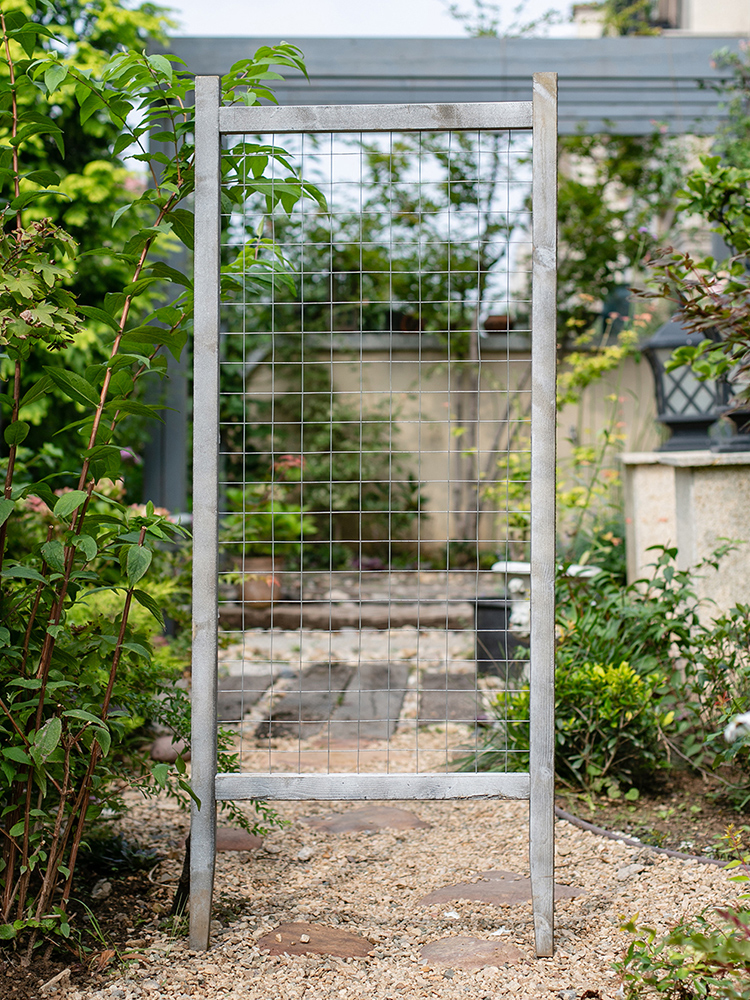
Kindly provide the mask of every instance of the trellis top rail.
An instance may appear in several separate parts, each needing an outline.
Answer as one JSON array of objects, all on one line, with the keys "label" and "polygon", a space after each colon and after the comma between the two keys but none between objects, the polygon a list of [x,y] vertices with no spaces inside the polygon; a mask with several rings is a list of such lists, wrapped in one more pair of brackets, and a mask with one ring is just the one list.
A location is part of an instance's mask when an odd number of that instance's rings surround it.
[{"label": "trellis top rail", "polygon": [[457,131],[524,129],[532,129],[532,102],[490,102],[482,104],[384,104],[341,106],[326,105],[314,106],[236,105],[219,108],[219,132],[225,135],[272,132],[277,133],[337,133]]}]

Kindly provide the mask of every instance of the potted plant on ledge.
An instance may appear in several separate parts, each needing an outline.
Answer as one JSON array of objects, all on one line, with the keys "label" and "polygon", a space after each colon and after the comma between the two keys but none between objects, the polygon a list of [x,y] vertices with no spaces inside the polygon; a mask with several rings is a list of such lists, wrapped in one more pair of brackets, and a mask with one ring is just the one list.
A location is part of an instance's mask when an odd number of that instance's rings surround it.
[{"label": "potted plant on ledge", "polygon": [[256,483],[245,487],[228,487],[226,491],[226,511],[221,520],[222,549],[236,569],[232,576],[240,583],[242,601],[260,607],[269,605],[281,596],[281,570],[295,564],[299,569],[302,538],[316,533],[314,521],[293,498],[290,486],[284,483]]}]

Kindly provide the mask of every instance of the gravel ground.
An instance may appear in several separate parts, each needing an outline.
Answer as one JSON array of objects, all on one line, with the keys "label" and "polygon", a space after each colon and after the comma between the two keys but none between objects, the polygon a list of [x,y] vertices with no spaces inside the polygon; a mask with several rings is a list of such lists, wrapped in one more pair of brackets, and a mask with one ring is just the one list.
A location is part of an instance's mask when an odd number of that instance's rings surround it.
[{"label": "gravel ground", "polygon": [[[128,935],[122,962],[96,989],[62,985],[43,994],[74,1000],[138,1000],[149,997],[263,1000],[446,998],[554,997],[563,1000],[616,1000],[620,983],[611,965],[627,948],[628,936],[619,927],[637,913],[639,922],[664,932],[681,918],[736,899],[736,887],[721,868],[666,857],[586,832],[562,820],[556,823],[556,882],[582,890],[576,897],[557,900],[554,958],[535,958],[531,903],[500,904],[443,895],[441,902],[422,901],[427,894],[454,884],[479,882],[483,873],[498,870],[528,877],[528,802],[430,801],[386,804],[407,809],[427,825],[338,833],[312,826],[308,821],[359,810],[363,803],[281,802],[276,809],[289,825],[268,835],[259,849],[218,854],[212,944],[208,953],[190,952],[184,936],[164,929],[165,902],[114,915]],[[328,745],[325,732],[300,743],[291,739],[255,740],[254,729],[267,707],[262,698],[236,730],[243,770],[423,771],[443,769],[474,734],[470,727],[451,723],[423,728],[415,724],[418,669],[473,670],[473,651],[465,633],[406,628],[382,632],[350,629],[332,633],[251,630],[221,651],[222,675],[258,672],[283,680],[320,659],[412,661],[414,665],[397,729],[387,743]],[[146,803],[131,792],[120,826],[124,835],[167,856],[148,877],[172,893],[181,873],[186,816],[163,797]],[[309,925],[295,930],[296,948],[315,943],[321,928],[356,935],[367,957],[343,958],[325,954],[268,954],[278,939],[282,948],[289,937],[278,928],[288,923]],[[468,938],[496,951],[477,969],[463,968]],[[422,949],[447,938],[442,959]]]},{"label": "gravel ground", "polygon": [[[260,850],[222,853],[218,856],[212,948],[205,954],[190,951],[184,938],[162,932],[156,919],[130,927],[127,962],[108,977],[106,986],[87,990],[63,987],[57,994],[72,1000],[133,1000],[144,997],[303,1000],[334,997],[385,999],[434,997],[580,997],[586,989],[605,1000],[617,998],[619,983],[610,963],[626,949],[628,936],[619,929],[624,918],[639,914],[639,921],[663,931],[680,918],[734,900],[737,891],[721,868],[666,858],[585,832],[561,820],[556,823],[557,882],[585,890],[576,898],[559,900],[556,906],[556,955],[550,959],[534,957],[531,903],[501,906],[462,899],[435,904],[420,903],[425,894],[455,883],[477,881],[480,873],[497,868],[527,876],[527,802],[397,802],[431,826],[331,834],[304,821],[362,808],[360,803],[279,803],[278,810],[290,825],[269,835]],[[291,921],[346,931],[366,939],[373,946],[369,957],[343,959],[319,954],[271,956],[256,945],[260,937]],[[175,846],[185,831],[184,816],[162,801],[143,803],[134,797],[122,825],[125,833],[161,846]],[[461,969],[458,947],[455,964],[424,959],[420,949],[432,942],[451,937],[506,944],[514,960],[471,970]],[[156,881],[176,884],[181,862],[175,850],[152,874]]]}]

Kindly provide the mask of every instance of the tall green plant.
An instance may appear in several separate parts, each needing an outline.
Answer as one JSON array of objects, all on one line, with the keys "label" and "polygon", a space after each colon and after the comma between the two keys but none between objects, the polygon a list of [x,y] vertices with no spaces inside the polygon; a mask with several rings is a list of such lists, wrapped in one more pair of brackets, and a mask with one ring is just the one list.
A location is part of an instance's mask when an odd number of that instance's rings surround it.
[{"label": "tall green plant", "polygon": [[[116,294],[128,282],[131,265],[115,252],[106,257],[89,253],[105,246],[115,251],[125,245],[136,225],[149,226],[148,214],[143,205],[130,208],[140,216],[138,225],[127,216],[111,220],[118,210],[137,201],[144,188],[144,177],[114,148],[122,132],[117,124],[99,109],[80,117],[73,78],[68,76],[55,90],[53,113],[44,87],[24,86],[21,78],[15,94],[20,116],[36,115],[38,120],[53,117],[58,133],[40,132],[24,144],[24,167],[44,190],[44,179],[54,176],[60,193],[41,193],[25,211],[26,221],[49,219],[71,235],[79,249],[75,268],[68,267],[62,283],[84,303],[101,308],[107,294]],[[36,55],[54,54],[73,59],[78,72],[97,75],[114,54],[165,41],[164,32],[171,23],[166,9],[148,2],[131,6],[122,0],[56,0],[46,4],[17,0],[7,7],[19,10],[38,26]],[[77,418],[76,404],[53,384],[26,407],[25,418],[30,427],[26,445],[35,450]],[[74,345],[47,357],[42,364],[71,369],[83,376],[87,366],[107,361],[107,327],[91,318]],[[145,419],[131,416],[130,447],[137,456],[148,433]],[[44,372],[32,355],[22,369],[22,390],[25,394]],[[127,469],[126,485],[130,498],[140,500],[140,466],[133,461]],[[75,439],[62,431],[56,441],[70,463],[76,460]],[[153,295],[140,295],[131,307],[141,316],[147,315],[156,301]],[[10,123],[0,123],[0,142],[9,146]],[[11,362],[0,357],[0,375],[7,378]],[[8,61],[1,60],[0,73],[7,81]],[[54,135],[65,135],[65,143],[58,145]]]},{"label": "tall green plant", "polygon": [[[145,582],[164,545],[185,533],[149,503],[141,510],[122,506],[99,483],[119,478],[131,417],[153,417],[153,408],[136,398],[140,382],[165,374],[164,347],[178,357],[186,338],[192,305],[190,278],[162,260],[166,240],[192,241],[193,216],[184,203],[194,186],[192,79],[165,56],[120,52],[93,74],[38,44],[53,33],[23,5],[0,11],[5,74],[0,76],[0,122],[10,139],[0,152],[0,344],[10,362],[12,379],[1,399],[5,410],[4,486],[0,506],[0,768],[5,779],[0,794],[0,939],[25,938],[28,955],[45,935],[70,935],[69,906],[76,864],[87,825],[115,795],[131,771],[121,752],[145,705],[165,721],[185,725],[185,701],[175,694],[160,708],[158,695],[171,685],[153,658],[148,639],[131,625],[131,610],[138,603],[160,621],[161,611]],[[115,256],[128,275],[100,304],[79,304],[65,285],[81,259],[71,235],[50,220],[36,218],[36,208],[61,192],[60,177],[26,166],[26,152],[48,136],[63,150],[64,135],[51,112],[59,89],[70,82],[84,123],[95,114],[117,129],[116,154],[133,147],[154,181],[132,205],[129,237],[120,247],[104,246],[87,253],[107,260]],[[67,430],[76,464],[53,448],[28,449],[30,406],[54,387],[72,403],[78,415]],[[238,63],[223,81],[224,98],[252,103],[272,96],[263,82],[274,77],[273,63],[304,70],[297,49],[281,45]],[[88,337],[92,325],[107,331],[108,357],[83,369],[40,362]],[[272,246],[257,241],[243,278],[250,289],[277,281],[284,268]],[[234,150],[226,165],[228,178],[244,173],[258,146],[247,142]],[[105,591],[114,596],[116,611],[85,616],[85,596]],[[145,789],[153,791],[168,780],[168,769],[160,764],[141,776]],[[31,109],[22,97],[42,87],[48,98],[47,115]],[[35,539],[26,533],[31,507],[44,516],[46,532]],[[302,183],[292,173],[282,193],[291,202],[302,196]],[[45,372],[27,391],[23,389],[26,366]],[[148,152],[155,135],[168,142],[169,154]],[[149,309],[149,295],[158,289],[164,305]],[[188,793],[181,760],[174,779]]]}]

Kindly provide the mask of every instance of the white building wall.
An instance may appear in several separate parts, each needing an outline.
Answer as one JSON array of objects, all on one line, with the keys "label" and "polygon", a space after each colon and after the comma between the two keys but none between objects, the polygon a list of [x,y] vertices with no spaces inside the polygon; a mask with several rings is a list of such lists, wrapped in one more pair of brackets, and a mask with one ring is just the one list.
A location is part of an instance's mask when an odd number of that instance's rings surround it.
[{"label": "white building wall", "polygon": [[737,35],[750,35],[750,0],[682,0],[681,6],[679,30],[693,34],[709,36],[714,35],[726,36]]}]

